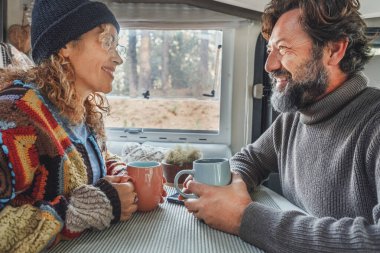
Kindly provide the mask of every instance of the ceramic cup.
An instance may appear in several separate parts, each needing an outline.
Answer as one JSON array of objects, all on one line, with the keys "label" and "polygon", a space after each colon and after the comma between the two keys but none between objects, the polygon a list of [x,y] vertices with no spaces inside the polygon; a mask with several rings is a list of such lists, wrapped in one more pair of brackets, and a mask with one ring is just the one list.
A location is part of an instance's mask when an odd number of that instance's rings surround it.
[{"label": "ceramic cup", "polygon": [[221,186],[228,185],[231,181],[231,173],[230,169],[229,160],[225,158],[212,158],[208,159],[200,159],[193,162],[193,170],[183,170],[176,174],[174,181],[174,185],[179,194],[180,194],[185,198],[197,198],[196,194],[189,194],[183,193],[178,184],[178,180],[182,174],[187,174],[192,175],[195,181],[205,184],[216,186]]},{"label": "ceramic cup", "polygon": [[162,166],[159,162],[151,161],[135,161],[127,164],[127,169],[128,175],[132,177],[135,181],[135,190],[137,194],[138,200],[137,207],[138,205],[138,211],[150,211],[154,209],[159,205],[161,197],[163,185],[163,173]]}]

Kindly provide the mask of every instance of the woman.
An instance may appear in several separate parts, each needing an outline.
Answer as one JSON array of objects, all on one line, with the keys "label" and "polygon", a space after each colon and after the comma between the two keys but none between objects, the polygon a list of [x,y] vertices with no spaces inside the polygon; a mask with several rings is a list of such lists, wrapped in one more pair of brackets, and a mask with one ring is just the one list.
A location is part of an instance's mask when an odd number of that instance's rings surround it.
[{"label": "woman", "polygon": [[136,203],[137,199],[133,184],[125,172],[126,165],[106,151],[103,117],[109,111],[106,98],[100,94],[110,92],[116,66],[121,64],[122,60],[116,50],[119,25],[110,11],[104,4],[85,0],[37,0],[33,9],[31,35],[33,59],[37,66],[25,72],[8,70],[2,73],[0,80],[3,85],[0,96],[0,252],[38,252],[49,247],[60,240],[79,236],[86,229],[104,229],[113,222],[128,220],[137,208]]}]

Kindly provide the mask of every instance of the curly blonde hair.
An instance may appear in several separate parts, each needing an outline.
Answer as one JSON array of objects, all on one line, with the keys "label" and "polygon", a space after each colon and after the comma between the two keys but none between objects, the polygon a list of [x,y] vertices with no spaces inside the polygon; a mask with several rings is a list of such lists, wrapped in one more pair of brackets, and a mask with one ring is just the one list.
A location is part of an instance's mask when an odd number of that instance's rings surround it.
[{"label": "curly blonde hair", "polygon": [[[99,138],[105,139],[105,133],[103,119],[104,115],[109,115],[110,109],[108,101],[104,94],[96,92],[92,92],[85,100],[78,96],[75,86],[75,73],[71,64],[62,56],[57,53],[52,55],[37,66],[25,71],[9,68],[1,71],[0,80],[1,84],[0,89],[3,89],[12,84],[14,80],[20,80],[27,83],[31,83],[35,84],[42,94],[48,98],[58,109],[61,115],[65,117],[72,124],[78,124],[84,122],[96,132]],[[104,48],[109,46],[107,40],[111,25],[106,24],[99,27],[103,30],[98,38]],[[68,43],[77,43],[78,39]]]}]

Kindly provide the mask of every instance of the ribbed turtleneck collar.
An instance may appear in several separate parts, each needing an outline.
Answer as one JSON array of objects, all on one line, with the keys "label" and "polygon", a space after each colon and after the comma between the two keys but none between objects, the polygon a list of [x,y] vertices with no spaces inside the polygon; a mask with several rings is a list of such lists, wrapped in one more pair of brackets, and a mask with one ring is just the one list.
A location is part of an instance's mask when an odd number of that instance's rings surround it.
[{"label": "ribbed turtleneck collar", "polygon": [[335,90],[324,97],[320,100],[311,105],[305,109],[299,110],[300,116],[300,121],[305,124],[314,124],[319,122],[325,119],[333,114],[349,101],[351,100],[358,94],[367,87],[368,79],[361,71],[349,79],[342,85]]}]

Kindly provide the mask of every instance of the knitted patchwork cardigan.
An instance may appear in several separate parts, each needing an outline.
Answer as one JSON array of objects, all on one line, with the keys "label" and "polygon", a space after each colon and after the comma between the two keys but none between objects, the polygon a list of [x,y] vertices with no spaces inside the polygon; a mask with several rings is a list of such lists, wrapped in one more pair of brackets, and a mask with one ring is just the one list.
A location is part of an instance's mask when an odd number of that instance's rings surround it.
[{"label": "knitted patchwork cardigan", "polygon": [[[57,242],[61,239],[77,237],[86,229],[103,229],[110,225],[111,221],[116,222],[120,217],[120,201],[116,191],[106,180],[101,179],[92,186],[92,171],[88,155],[83,144],[77,141],[63,125],[60,121],[60,117],[46,98],[35,89],[33,85],[16,81],[12,85],[0,92],[0,244],[0,252],[38,252]],[[90,138],[102,168],[101,176],[118,174],[125,170],[125,165],[115,156],[110,155],[106,150],[104,141],[96,140],[96,134],[92,132]]]}]

